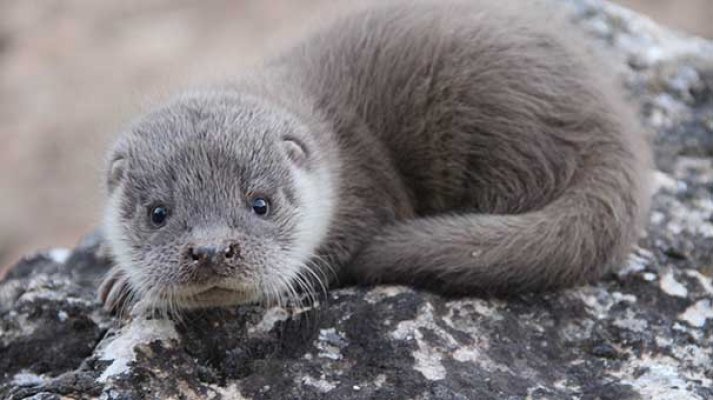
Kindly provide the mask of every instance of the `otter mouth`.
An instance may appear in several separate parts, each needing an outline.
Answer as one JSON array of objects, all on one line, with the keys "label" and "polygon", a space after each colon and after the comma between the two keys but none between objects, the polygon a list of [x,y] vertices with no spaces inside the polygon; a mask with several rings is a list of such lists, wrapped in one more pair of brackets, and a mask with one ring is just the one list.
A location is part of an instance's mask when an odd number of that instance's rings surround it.
[{"label": "otter mouth", "polygon": [[187,296],[186,300],[198,307],[205,306],[211,306],[234,305],[252,302],[256,300],[256,292],[247,288],[241,289],[237,289],[215,286],[211,286]]},{"label": "otter mouth", "polygon": [[190,297],[197,298],[205,297],[222,296],[229,296],[242,295],[240,294],[246,295],[248,292],[244,290],[238,290],[230,289],[214,286],[213,286],[199,292]]}]

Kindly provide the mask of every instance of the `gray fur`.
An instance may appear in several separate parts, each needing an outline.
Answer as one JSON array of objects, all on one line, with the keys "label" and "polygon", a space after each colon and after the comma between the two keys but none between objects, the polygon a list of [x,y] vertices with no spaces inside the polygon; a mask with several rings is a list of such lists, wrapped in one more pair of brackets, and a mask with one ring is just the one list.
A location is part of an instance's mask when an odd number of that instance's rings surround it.
[{"label": "gray fur", "polygon": [[[181,297],[178,306],[226,304],[263,298],[266,291],[288,292],[295,283],[305,286],[308,276],[325,277],[331,269],[344,281],[406,283],[454,294],[510,293],[525,290],[544,290],[591,281],[623,261],[635,240],[649,201],[645,183],[650,154],[635,116],[611,81],[611,72],[584,51],[584,46],[564,23],[514,3],[483,1],[462,2],[416,2],[374,7],[346,16],[232,85],[188,94],[146,117],[120,138],[111,158],[126,160],[109,171],[111,196],[118,205],[107,212],[120,214],[112,243],[120,263],[103,287],[103,297],[111,307],[126,293],[146,297],[151,286],[172,287],[158,302]],[[189,301],[179,293],[190,281],[175,261],[183,245],[200,241],[237,240],[245,251],[244,264],[234,269],[233,282],[247,282],[258,294],[224,301]],[[295,171],[312,176],[321,170],[319,194],[324,197],[328,230],[307,257],[292,262],[290,247],[305,236],[294,219],[321,205],[304,203],[307,195],[294,178]],[[274,197],[275,215],[266,221],[247,212],[243,194],[258,187]],[[158,199],[172,204],[177,211],[161,230],[145,229],[146,207]],[[276,274],[283,276],[276,289],[260,286]]]}]

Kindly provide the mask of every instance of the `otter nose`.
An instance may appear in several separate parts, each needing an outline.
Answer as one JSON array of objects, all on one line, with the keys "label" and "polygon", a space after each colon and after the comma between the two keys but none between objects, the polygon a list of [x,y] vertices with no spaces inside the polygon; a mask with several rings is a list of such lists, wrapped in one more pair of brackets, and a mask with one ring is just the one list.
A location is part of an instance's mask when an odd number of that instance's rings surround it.
[{"label": "otter nose", "polygon": [[232,259],[239,255],[239,246],[235,243],[228,243],[230,244],[220,246],[214,245],[206,245],[191,247],[189,247],[186,255],[191,261],[202,262],[212,262],[214,263]]},{"label": "otter nose", "polygon": [[191,259],[194,261],[208,260],[213,259],[218,251],[215,246],[199,246],[201,247],[190,248],[189,250]]}]

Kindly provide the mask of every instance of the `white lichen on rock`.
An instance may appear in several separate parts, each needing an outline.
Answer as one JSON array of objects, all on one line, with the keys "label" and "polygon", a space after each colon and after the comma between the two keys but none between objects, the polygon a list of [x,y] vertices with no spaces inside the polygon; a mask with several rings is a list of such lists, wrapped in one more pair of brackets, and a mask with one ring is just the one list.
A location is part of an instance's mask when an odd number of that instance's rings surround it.
[{"label": "white lichen on rock", "polygon": [[442,363],[444,349],[437,347],[434,343],[426,342],[421,329],[428,329],[440,338],[444,340],[446,344],[452,347],[456,347],[457,343],[454,338],[435,323],[433,312],[433,307],[430,303],[426,303],[419,311],[418,316],[415,320],[406,320],[399,323],[394,331],[390,332],[393,339],[411,342],[415,341],[417,348],[412,352],[415,362],[414,368],[418,371],[427,379],[432,381],[437,380],[444,379],[446,375],[446,370]]},{"label": "white lichen on rock", "polygon": [[660,280],[659,285],[662,291],[669,295],[684,298],[688,297],[688,290],[683,284],[676,280],[672,270],[668,269],[662,276]]},{"label": "white lichen on rock", "polygon": [[684,321],[692,327],[703,328],[708,319],[713,319],[713,308],[711,299],[704,299],[698,301],[684,311],[679,317],[680,320]]},{"label": "white lichen on rock", "polygon": [[48,252],[49,257],[55,262],[60,264],[64,264],[70,256],[71,254],[71,250],[66,248],[54,248]]},{"label": "white lichen on rock", "polygon": [[98,355],[98,359],[112,362],[104,371],[98,379],[100,382],[104,382],[108,379],[128,371],[130,363],[136,360],[135,348],[140,345],[145,345],[155,341],[161,341],[168,345],[169,341],[178,340],[178,335],[175,329],[173,322],[163,319],[149,319],[139,318],[124,326],[113,336],[106,338],[99,346]]},{"label": "white lichen on rock", "polygon": [[278,322],[282,322],[286,320],[291,316],[287,309],[277,306],[270,308],[266,310],[261,319],[257,324],[249,327],[248,332],[252,334],[259,333],[266,333],[273,329],[273,328]]}]

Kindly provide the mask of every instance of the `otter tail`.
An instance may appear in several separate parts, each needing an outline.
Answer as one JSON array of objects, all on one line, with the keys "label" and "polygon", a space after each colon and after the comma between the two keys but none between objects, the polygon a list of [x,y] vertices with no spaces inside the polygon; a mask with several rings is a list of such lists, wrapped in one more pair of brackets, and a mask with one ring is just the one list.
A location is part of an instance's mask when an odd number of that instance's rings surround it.
[{"label": "otter tail", "polygon": [[563,193],[543,208],[522,214],[505,215],[476,213],[427,217],[404,221],[386,227],[356,258],[350,272],[360,282],[411,284],[453,294],[490,293],[509,293],[516,291],[545,290],[587,282],[599,277],[609,268],[623,261],[637,238],[641,220],[647,207],[647,191],[644,187],[642,155],[629,154],[627,159],[615,156],[598,165],[582,168],[583,174],[577,177]]}]

